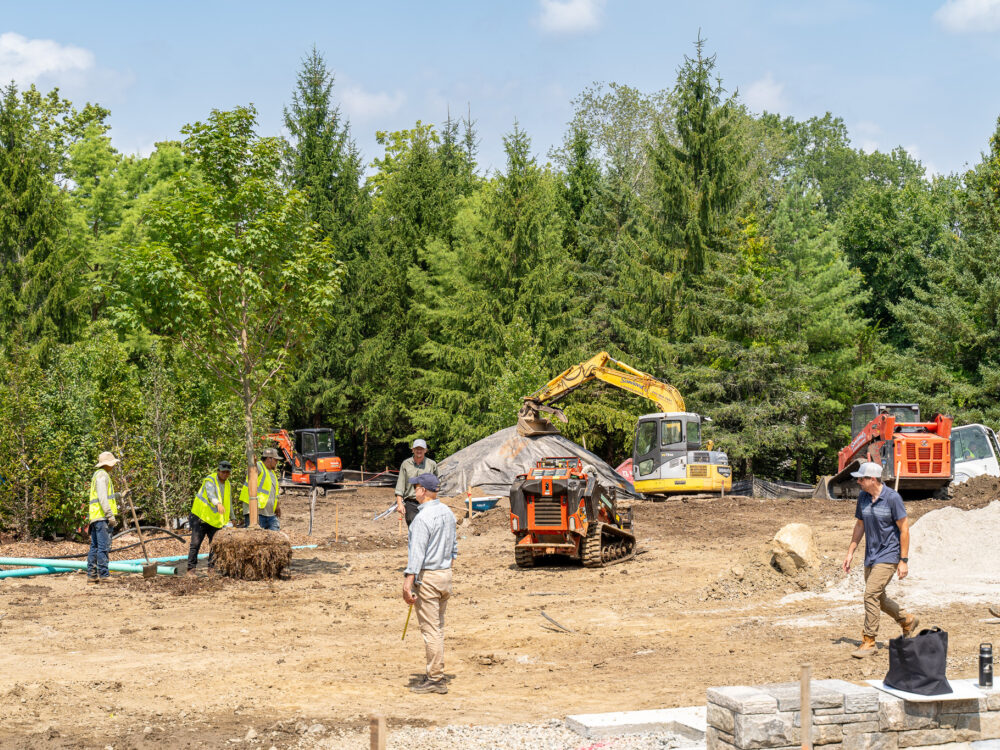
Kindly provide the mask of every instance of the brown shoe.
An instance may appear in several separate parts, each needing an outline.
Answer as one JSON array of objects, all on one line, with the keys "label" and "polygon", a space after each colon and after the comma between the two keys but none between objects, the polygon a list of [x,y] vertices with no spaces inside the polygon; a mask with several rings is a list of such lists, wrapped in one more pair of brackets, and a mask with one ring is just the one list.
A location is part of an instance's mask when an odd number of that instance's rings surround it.
[{"label": "brown shoe", "polygon": [[875,638],[864,635],[860,647],[851,654],[854,658],[863,658],[875,654],[877,648]]},{"label": "brown shoe", "polygon": [[92,577],[88,576],[87,579],[87,584],[97,584],[99,583],[99,579],[95,577]]},{"label": "brown shoe", "polygon": [[904,621],[901,625],[903,637],[909,638],[915,634],[919,625],[919,619],[916,615],[911,615],[904,620]]},{"label": "brown shoe", "polygon": [[445,694],[449,691],[444,679],[433,681],[426,677],[422,682],[409,688],[411,691],[417,693],[436,693]]}]

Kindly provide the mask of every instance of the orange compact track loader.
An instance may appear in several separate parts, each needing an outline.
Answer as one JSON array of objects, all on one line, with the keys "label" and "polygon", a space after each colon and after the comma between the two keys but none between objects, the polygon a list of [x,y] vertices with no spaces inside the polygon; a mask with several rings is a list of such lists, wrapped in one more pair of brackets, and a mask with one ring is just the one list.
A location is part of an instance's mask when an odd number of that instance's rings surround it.
[{"label": "orange compact track loader", "polygon": [[581,560],[584,567],[601,567],[634,557],[636,544],[630,507],[619,507],[615,489],[608,490],[596,480],[596,476],[587,474],[579,457],[542,458],[526,475],[519,476],[512,484],[510,492],[511,530],[515,537],[515,561],[518,567],[533,567],[538,557],[553,554],[565,555]]},{"label": "orange compact track loader", "polygon": [[318,487],[322,490],[339,487],[343,481],[342,462],[336,454],[333,432],[330,428],[298,429],[291,436],[287,430],[276,430],[266,435],[266,439],[275,441],[285,458],[285,464],[282,479],[283,486],[307,488]]},{"label": "orange compact track loader", "polygon": [[839,473],[821,479],[814,493],[815,498],[834,499],[856,497],[859,490],[856,480],[849,475],[863,462],[873,462],[883,466],[882,482],[901,491],[911,491],[928,496],[945,490],[952,481],[951,434],[952,418],[937,414],[932,422],[921,422],[918,404],[869,403],[854,406],[852,410],[852,440],[848,446],[838,452]]}]

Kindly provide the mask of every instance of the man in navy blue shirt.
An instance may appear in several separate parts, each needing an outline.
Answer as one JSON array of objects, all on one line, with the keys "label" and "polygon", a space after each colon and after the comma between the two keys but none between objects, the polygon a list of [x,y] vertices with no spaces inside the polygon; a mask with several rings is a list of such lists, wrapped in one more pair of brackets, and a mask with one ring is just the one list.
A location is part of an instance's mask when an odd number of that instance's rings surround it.
[{"label": "man in navy blue shirt", "polygon": [[843,566],[844,573],[849,573],[854,553],[864,535],[866,545],[864,566],[865,590],[864,598],[865,612],[862,644],[851,656],[859,658],[874,654],[881,610],[891,616],[901,626],[904,636],[911,637],[918,625],[918,618],[903,611],[897,603],[887,597],[885,590],[895,573],[901,581],[908,574],[908,558],[909,534],[907,514],[900,495],[882,483],[882,465],[866,461],[851,476],[856,478],[861,489],[855,511],[856,522],[851,541]]}]

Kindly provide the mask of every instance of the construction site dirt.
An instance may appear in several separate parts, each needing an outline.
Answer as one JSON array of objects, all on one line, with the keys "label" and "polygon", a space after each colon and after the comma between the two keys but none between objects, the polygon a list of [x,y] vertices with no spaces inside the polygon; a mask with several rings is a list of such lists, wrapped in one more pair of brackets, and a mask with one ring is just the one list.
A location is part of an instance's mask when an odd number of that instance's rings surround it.
[{"label": "construction site dirt", "polygon": [[[879,655],[860,662],[849,655],[861,637],[862,601],[835,603],[821,597],[788,597],[796,592],[825,590],[844,577],[839,569],[854,523],[852,502],[732,497],[633,504],[639,553],[632,561],[601,570],[557,562],[527,570],[515,568],[506,502],[459,528],[459,553],[446,625],[447,695],[416,695],[406,688],[423,674],[423,643],[416,627],[401,641],[406,609],[401,594],[407,546],[394,517],[373,523],[372,517],[392,503],[392,489],[376,487],[318,501],[313,536],[307,538],[308,499],[288,498],[281,523],[296,544],[317,543],[318,549],[295,550],[287,581],[238,582],[201,572],[194,580],[115,575],[109,584],[86,586],[82,573],[0,580],[0,748],[309,747],[341,729],[365,726],[371,713],[384,713],[389,725],[499,724],[542,721],[567,714],[704,704],[707,686],[796,680],[802,662],[812,662],[814,678],[882,678],[887,668],[885,640],[898,634],[895,624],[883,617]],[[982,621],[987,608],[976,603],[951,603],[920,613],[923,626],[939,625],[950,633],[949,677],[974,676],[978,644],[1000,634]],[[795,521],[813,528],[821,566],[808,576],[790,580],[768,566],[759,550],[783,524]],[[5,555],[71,554],[80,544],[4,544]],[[986,484],[979,494],[966,490],[953,505],[980,509],[998,496]],[[943,506],[941,500],[908,503],[911,520]],[[184,554],[181,541],[156,541],[156,555]],[[560,630],[541,614],[543,610],[568,631]]]}]

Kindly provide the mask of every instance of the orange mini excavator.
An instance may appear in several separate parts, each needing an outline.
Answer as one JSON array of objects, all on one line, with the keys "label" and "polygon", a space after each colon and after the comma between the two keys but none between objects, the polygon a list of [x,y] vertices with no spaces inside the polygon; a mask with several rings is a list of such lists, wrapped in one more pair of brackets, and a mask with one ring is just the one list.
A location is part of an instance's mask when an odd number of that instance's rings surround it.
[{"label": "orange mini excavator", "polygon": [[277,443],[285,458],[285,465],[282,477],[283,486],[307,488],[318,487],[323,491],[327,488],[338,488],[343,481],[342,461],[336,454],[333,431],[328,428],[296,429],[291,436],[285,429],[275,430],[264,437]]},{"label": "orange mini excavator", "polygon": [[883,467],[882,481],[901,491],[913,491],[928,496],[946,490],[952,479],[951,438],[952,418],[939,414],[930,422],[920,422],[919,405],[913,404],[866,403],[852,407],[852,441],[838,455],[838,474],[820,479],[813,496],[828,499],[856,497],[859,490],[855,479],[849,475],[863,462],[875,462]]}]

